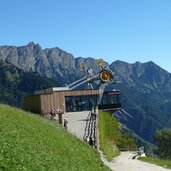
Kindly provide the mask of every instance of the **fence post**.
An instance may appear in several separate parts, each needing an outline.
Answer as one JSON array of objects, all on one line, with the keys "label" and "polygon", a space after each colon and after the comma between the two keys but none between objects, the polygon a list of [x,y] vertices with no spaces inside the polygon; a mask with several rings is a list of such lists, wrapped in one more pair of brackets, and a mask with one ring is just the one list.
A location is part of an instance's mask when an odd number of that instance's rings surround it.
[{"label": "fence post", "polygon": [[59,123],[60,124],[62,124],[62,114],[64,113],[60,112],[58,113]]}]

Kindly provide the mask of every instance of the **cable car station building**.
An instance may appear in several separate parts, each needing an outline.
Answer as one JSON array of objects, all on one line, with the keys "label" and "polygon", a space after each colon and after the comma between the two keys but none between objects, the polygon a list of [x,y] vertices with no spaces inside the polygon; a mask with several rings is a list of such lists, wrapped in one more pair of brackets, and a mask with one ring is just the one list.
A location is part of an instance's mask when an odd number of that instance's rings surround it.
[{"label": "cable car station building", "polygon": [[[24,97],[24,110],[32,112],[42,114],[50,113],[53,108],[57,108],[61,109],[62,113],[71,112],[84,111],[88,111],[97,106],[97,101],[99,93],[99,90],[93,90],[89,89],[81,90],[71,90],[66,87],[55,87],[53,88],[37,91],[33,95]],[[119,96],[120,92],[118,91],[111,91],[109,92],[105,92],[101,101],[101,105],[98,105],[99,109],[110,109],[119,108],[122,106],[121,105],[119,101]]]}]

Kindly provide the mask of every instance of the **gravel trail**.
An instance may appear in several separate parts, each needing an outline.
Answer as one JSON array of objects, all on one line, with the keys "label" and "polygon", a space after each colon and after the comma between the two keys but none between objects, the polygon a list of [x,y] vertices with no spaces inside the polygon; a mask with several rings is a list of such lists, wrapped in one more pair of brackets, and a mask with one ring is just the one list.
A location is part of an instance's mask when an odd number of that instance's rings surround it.
[{"label": "gravel trail", "polygon": [[129,151],[125,152],[121,152],[121,153],[118,157],[114,158],[112,162],[108,162],[104,156],[103,156],[102,152],[100,152],[101,158],[105,165],[106,165],[114,171],[170,171],[170,169],[168,169],[148,163],[140,161],[136,159],[132,159],[132,158],[135,154],[135,152],[132,152]]}]

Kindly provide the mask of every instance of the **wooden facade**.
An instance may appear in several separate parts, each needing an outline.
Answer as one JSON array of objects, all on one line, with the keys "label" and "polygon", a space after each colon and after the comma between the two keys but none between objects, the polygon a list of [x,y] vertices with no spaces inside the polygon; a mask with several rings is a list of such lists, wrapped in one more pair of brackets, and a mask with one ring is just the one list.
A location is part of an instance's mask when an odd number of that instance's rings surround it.
[{"label": "wooden facade", "polygon": [[28,96],[24,97],[24,109],[31,112],[43,114],[46,113],[50,113],[53,107],[54,108],[60,108],[64,114],[66,112],[65,99],[66,96],[79,96],[94,95],[98,95],[100,91],[96,90],[59,90],[58,91],[54,91],[50,92],[36,94],[31,96]]}]

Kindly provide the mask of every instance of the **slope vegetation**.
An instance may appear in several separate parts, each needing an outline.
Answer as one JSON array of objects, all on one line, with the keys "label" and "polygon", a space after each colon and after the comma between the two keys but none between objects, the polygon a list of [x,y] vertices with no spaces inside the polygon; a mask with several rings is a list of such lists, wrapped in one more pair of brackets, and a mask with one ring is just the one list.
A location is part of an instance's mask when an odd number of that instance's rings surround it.
[{"label": "slope vegetation", "polygon": [[25,72],[10,63],[6,63],[1,60],[0,61],[0,101],[1,103],[5,103],[13,106],[22,107],[23,101],[23,96],[33,94],[34,91],[41,89],[49,88],[50,87],[57,86],[58,84],[57,82],[52,80],[49,78],[45,77],[41,77],[38,73],[32,72]]},{"label": "slope vegetation", "polygon": [[4,105],[0,105],[0,157],[0,170],[42,170],[40,171],[46,170],[57,171],[55,170],[68,171],[76,171],[91,170],[95,171],[104,170],[110,170],[104,166],[99,158],[99,154],[88,145],[82,142],[76,138],[72,135],[67,133],[63,128],[56,123],[51,122],[39,116],[32,114]]},{"label": "slope vegetation", "polygon": [[110,113],[101,111],[99,113],[99,124],[98,122],[99,130],[99,140],[100,148],[104,153],[105,154],[108,161],[112,161],[113,158],[120,154],[119,149],[123,150],[136,150],[136,145],[134,141],[125,133],[121,132],[122,131],[118,128],[120,127],[119,123]]}]

